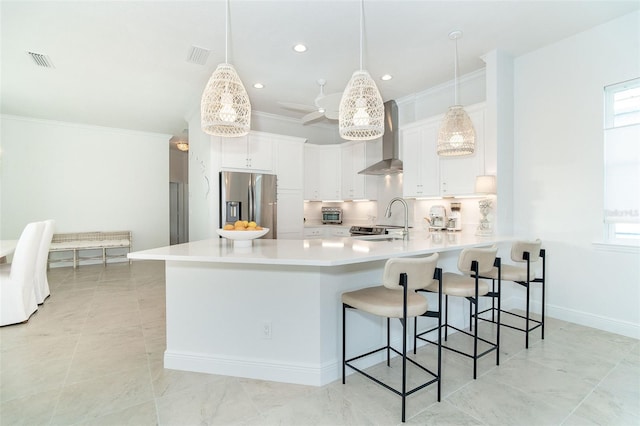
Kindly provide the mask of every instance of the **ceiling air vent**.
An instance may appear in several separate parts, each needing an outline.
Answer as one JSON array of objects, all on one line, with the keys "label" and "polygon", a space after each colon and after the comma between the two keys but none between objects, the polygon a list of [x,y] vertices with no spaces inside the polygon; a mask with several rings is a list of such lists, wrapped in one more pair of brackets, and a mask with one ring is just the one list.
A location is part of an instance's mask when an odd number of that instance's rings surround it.
[{"label": "ceiling air vent", "polygon": [[201,65],[205,64],[209,56],[210,50],[203,48],[195,46],[191,46],[186,60],[189,62]]},{"label": "ceiling air vent", "polygon": [[36,65],[43,67],[50,68],[54,68],[53,64],[50,58],[46,55],[41,54],[32,52],[27,52],[32,58]]}]

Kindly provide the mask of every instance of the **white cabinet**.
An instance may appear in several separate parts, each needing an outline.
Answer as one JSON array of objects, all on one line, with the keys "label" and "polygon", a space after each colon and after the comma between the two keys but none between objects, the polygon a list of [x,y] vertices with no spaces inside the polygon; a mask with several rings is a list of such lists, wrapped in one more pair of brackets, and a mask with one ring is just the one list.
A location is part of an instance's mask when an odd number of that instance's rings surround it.
[{"label": "white cabinet", "polygon": [[476,133],[476,146],[474,154],[466,156],[442,157],[437,156],[437,140],[439,129],[445,114],[429,118],[406,126],[401,129],[401,155],[403,162],[403,197],[440,197],[466,195],[474,194],[475,177],[484,174],[484,152],[485,148],[484,125],[485,103],[464,107],[473,122]]},{"label": "white cabinet", "polygon": [[303,195],[301,190],[284,190],[278,190],[277,199],[277,239],[302,239],[304,223]]},{"label": "white cabinet", "polygon": [[479,106],[474,106],[465,108],[474,126],[476,134],[476,146],[473,154],[467,156],[453,157],[440,157],[440,190],[442,196],[467,195],[471,195],[475,193],[475,180],[476,176],[485,174],[484,169],[484,151],[485,147],[484,134],[484,116],[485,112],[484,103]]},{"label": "white cabinet", "polygon": [[372,200],[377,198],[377,183],[376,176],[364,175],[357,173],[379,160],[381,155],[375,151],[380,151],[380,140],[376,141],[363,141],[344,143],[341,146],[341,195],[343,200],[358,200],[367,199]]},{"label": "white cabinet", "polygon": [[228,137],[220,138],[220,164],[222,168],[247,170],[274,171],[274,161],[273,142],[270,135],[258,132],[250,132],[247,136],[231,138]]},{"label": "white cabinet", "polygon": [[439,164],[436,150],[438,129],[440,122],[436,119],[431,119],[402,129],[400,134],[401,144],[401,156],[403,163],[403,197],[439,197]]},{"label": "white cabinet", "polygon": [[317,239],[324,238],[325,234],[325,230],[324,228],[316,227],[305,227],[304,230],[304,238],[307,239]]},{"label": "white cabinet", "polygon": [[349,237],[351,236],[350,231],[348,227],[333,227],[329,228],[329,236],[332,237]]},{"label": "white cabinet", "polygon": [[341,199],[340,176],[341,169],[340,165],[341,161],[340,145],[305,145],[304,184],[304,199],[312,201],[333,200],[337,200]]},{"label": "white cabinet", "polygon": [[356,174],[361,170],[365,168],[365,161],[366,149],[363,141],[355,143],[343,143],[341,146],[341,191],[342,199],[346,200],[361,199],[365,198],[365,176]]},{"label": "white cabinet", "polygon": [[345,226],[335,226],[325,225],[321,227],[304,227],[304,238],[307,239],[334,238],[350,237],[350,228]]},{"label": "white cabinet", "polygon": [[275,136],[273,140],[276,146],[276,171],[279,189],[303,189],[304,173],[304,155],[305,139]]},{"label": "white cabinet", "polygon": [[302,239],[304,223],[303,168],[304,144],[306,139],[274,135],[272,139],[275,146],[276,156],[275,160],[276,166],[278,198],[277,239]]}]

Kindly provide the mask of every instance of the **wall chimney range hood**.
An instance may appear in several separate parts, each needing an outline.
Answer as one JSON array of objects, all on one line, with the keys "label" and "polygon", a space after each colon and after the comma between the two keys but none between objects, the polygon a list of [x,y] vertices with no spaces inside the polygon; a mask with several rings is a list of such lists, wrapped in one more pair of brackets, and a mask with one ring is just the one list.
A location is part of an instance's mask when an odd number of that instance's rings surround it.
[{"label": "wall chimney range hood", "polygon": [[401,173],[403,170],[403,164],[399,157],[399,143],[398,120],[398,115],[397,104],[393,99],[384,103],[385,113],[385,131],[382,138],[382,160],[357,173],[367,175],[383,175]]}]

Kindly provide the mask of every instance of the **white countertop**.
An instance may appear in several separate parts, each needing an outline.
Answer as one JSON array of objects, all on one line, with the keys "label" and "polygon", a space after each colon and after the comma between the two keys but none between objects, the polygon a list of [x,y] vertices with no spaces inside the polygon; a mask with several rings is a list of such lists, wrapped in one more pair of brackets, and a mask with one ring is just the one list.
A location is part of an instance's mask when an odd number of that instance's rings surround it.
[{"label": "white countertop", "polygon": [[351,238],[340,238],[297,240],[283,240],[261,239],[253,240],[253,247],[235,248],[232,241],[217,238],[134,252],[127,255],[131,259],[246,264],[282,265],[325,266],[353,264],[387,259],[393,257],[413,256],[461,249],[467,247],[488,245],[509,240],[509,237],[478,237],[470,233],[429,233],[425,231],[412,231],[410,241],[397,240],[393,241],[370,241]]}]

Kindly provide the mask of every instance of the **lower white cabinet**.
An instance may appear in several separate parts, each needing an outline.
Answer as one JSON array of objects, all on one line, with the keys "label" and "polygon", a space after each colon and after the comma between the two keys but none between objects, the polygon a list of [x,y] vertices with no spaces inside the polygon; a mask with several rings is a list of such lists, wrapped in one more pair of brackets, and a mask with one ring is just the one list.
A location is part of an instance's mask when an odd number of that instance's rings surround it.
[{"label": "lower white cabinet", "polygon": [[349,227],[345,226],[337,226],[325,225],[316,227],[315,226],[309,227],[304,227],[304,238],[308,239],[335,238],[350,237]]},{"label": "lower white cabinet", "polygon": [[324,229],[319,227],[305,227],[304,230],[304,238],[307,239],[317,239],[324,238]]}]

